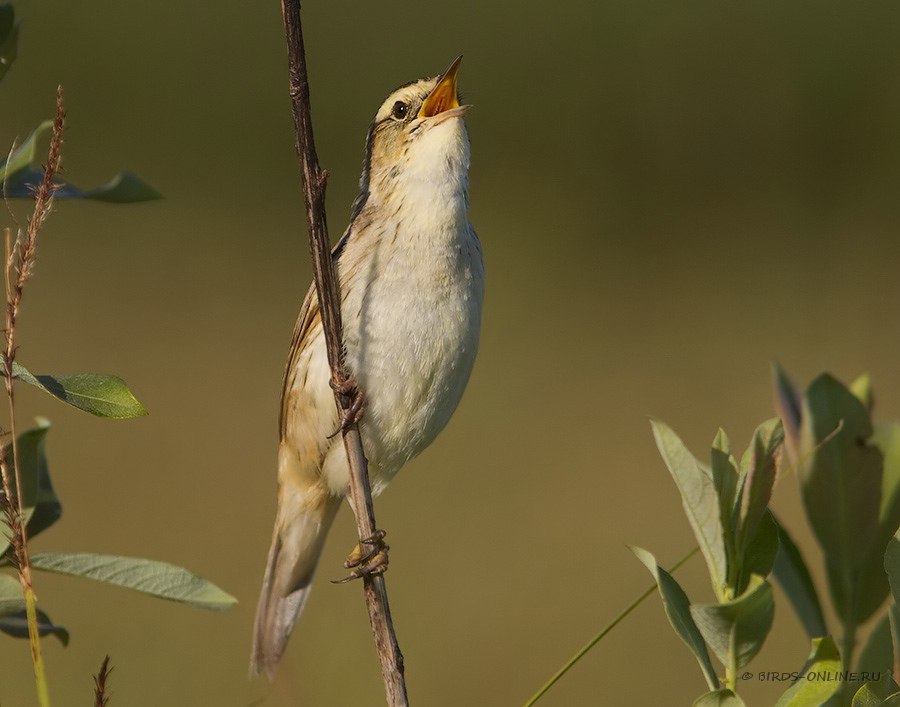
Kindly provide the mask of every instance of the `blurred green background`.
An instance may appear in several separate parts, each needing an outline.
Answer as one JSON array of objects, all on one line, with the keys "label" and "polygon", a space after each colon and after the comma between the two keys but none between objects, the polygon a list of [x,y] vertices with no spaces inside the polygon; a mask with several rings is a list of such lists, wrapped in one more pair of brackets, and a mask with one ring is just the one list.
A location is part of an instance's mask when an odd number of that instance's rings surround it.
[{"label": "blurred green background", "polygon": [[[487,3],[460,0],[452,3],[306,3],[303,8],[319,156],[330,172],[329,208],[332,237],[342,232],[355,193],[367,123],[385,95],[397,84],[441,70],[460,52],[472,147],[471,216],[484,245],[489,280],[481,352],[468,391],[450,427],[377,501],[378,520],[393,545],[389,587],[412,700],[419,705],[518,705],[650,581],[624,543],[646,546],[668,565],[693,545],[676,490],[655,449],[646,416],[665,419],[701,457],[720,424],[742,448],[757,423],[772,415],[769,363],[778,359],[802,384],[826,368],[847,382],[865,369],[874,376],[878,418],[900,417],[900,328],[897,323],[900,216],[900,6],[893,3],[554,2]],[[317,584],[273,686],[246,679],[251,625],[273,521],[279,385],[294,319],[311,274],[286,85],[286,63],[279,4],[17,0],[22,27],[19,59],[0,87],[0,146],[52,115],[55,86],[63,83],[69,115],[64,158],[67,178],[88,187],[130,167],[166,196],[164,201],[131,206],[62,202],[46,228],[20,323],[20,361],[38,372],[110,371],[124,377],[152,415],[120,424],[91,419],[31,390],[21,392],[21,421],[46,413],[54,422],[47,449],[65,517],[34,548],[140,555],[182,564],[236,594],[241,604],[224,614],[207,613],[72,578],[38,575],[41,606],[73,632],[70,647],[44,643],[55,705],[91,703],[91,677],[107,652],[113,657],[112,705],[339,705],[382,705],[383,693],[359,585],[330,586],[354,540],[349,512],[343,511],[327,545]],[[700,672],[652,597],[548,694],[545,705],[687,704],[705,689]],[[775,629],[751,670],[796,671],[807,655],[808,641],[779,590]],[[0,642],[0,699],[6,707],[34,704],[27,644],[3,638]],[[779,486],[774,505],[820,572],[821,563],[801,515],[794,478]],[[695,559],[678,575],[695,601],[712,599],[701,562]],[[769,705],[786,686],[753,680],[740,686],[749,704]]]}]

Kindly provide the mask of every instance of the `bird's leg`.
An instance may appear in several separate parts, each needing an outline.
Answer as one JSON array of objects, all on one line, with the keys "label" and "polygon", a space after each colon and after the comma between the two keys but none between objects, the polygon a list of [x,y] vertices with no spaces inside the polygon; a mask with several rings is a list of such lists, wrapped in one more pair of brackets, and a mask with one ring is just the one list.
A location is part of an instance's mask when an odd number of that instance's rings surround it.
[{"label": "bird's leg", "polygon": [[[339,584],[348,582],[368,575],[383,574],[388,566],[388,554],[389,546],[383,541],[386,534],[384,530],[377,530],[372,536],[361,541],[357,544],[344,563],[345,568],[351,569],[351,574],[340,580],[333,581],[332,583]],[[364,550],[364,545],[370,548]]]},{"label": "bird's leg", "polygon": [[360,421],[363,412],[365,397],[362,391],[353,377],[349,377],[340,384],[336,384],[333,380],[328,381],[330,385],[337,394],[351,397],[351,404],[343,413],[340,424],[327,438],[330,439],[334,437]]}]

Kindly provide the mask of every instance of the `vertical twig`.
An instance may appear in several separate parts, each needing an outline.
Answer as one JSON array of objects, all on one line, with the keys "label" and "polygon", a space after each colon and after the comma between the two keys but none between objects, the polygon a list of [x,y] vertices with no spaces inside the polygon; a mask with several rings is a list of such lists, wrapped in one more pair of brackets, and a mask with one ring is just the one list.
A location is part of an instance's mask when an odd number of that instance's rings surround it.
[{"label": "vertical twig", "polygon": [[[333,382],[339,387],[347,378],[343,365],[342,333],[338,291],[332,260],[325,211],[325,192],[327,173],[320,169],[314,143],[310,110],[309,89],[301,25],[299,0],[281,0],[287,43],[289,66],[289,86],[296,137],[296,147],[302,173],[316,288]],[[405,683],[403,659],[393,628],[384,578],[381,574],[363,576],[365,597],[375,641],[380,660],[388,704],[392,706],[408,705]],[[350,490],[360,542],[377,533],[366,460],[358,426],[354,424],[342,432],[350,470]],[[349,396],[335,393],[339,411],[347,410],[351,403]]]},{"label": "vertical twig", "polygon": [[13,540],[19,577],[25,600],[28,629],[39,706],[48,707],[50,702],[40,644],[35,597],[33,589],[27,542],[26,517],[22,494],[21,467],[18,448],[15,407],[13,366],[16,354],[15,330],[25,285],[33,271],[39,231],[52,210],[53,197],[58,187],[53,181],[60,167],[62,138],[65,121],[62,88],[57,87],[56,110],[47,162],[41,183],[35,190],[35,205],[25,233],[18,232],[14,244],[10,244],[9,229],[6,230],[6,259],[4,265],[6,288],[6,313],[5,346],[2,351],[3,374],[8,398],[13,469],[16,501],[14,506],[8,459],[0,453],[0,472],[8,505],[7,512],[10,518],[15,517]]}]

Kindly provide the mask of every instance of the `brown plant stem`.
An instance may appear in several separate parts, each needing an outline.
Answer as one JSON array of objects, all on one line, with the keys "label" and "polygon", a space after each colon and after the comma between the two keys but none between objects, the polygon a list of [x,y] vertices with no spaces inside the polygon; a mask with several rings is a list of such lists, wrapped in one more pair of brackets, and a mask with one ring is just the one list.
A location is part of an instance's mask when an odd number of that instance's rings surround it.
[{"label": "brown plant stem", "polygon": [[[296,147],[302,173],[316,288],[333,384],[338,388],[348,379],[343,364],[342,332],[338,290],[333,266],[325,212],[325,193],[327,173],[320,169],[314,143],[310,107],[309,88],[301,24],[299,0],[281,0],[286,35],[289,65],[289,86],[296,137]],[[371,625],[381,665],[388,705],[393,707],[408,704],[404,673],[404,664],[392,623],[384,577],[380,574],[363,575],[364,591]],[[350,470],[350,494],[356,520],[358,536],[361,542],[376,535],[376,526],[367,466],[358,425],[354,423],[343,430],[343,439]],[[348,409],[352,401],[351,397],[336,392],[337,406],[342,413]]]},{"label": "brown plant stem", "polygon": [[[54,179],[60,168],[62,137],[65,121],[62,87],[57,87],[56,112],[47,160],[41,183],[34,191],[35,199],[33,212],[24,234],[19,229],[14,243],[10,243],[9,228],[5,232],[6,259],[4,268],[6,291],[6,313],[5,346],[2,352],[3,369],[9,409],[12,460],[15,482],[15,507],[9,516],[16,519],[13,531],[13,544],[16,556],[16,564],[25,599],[26,613],[38,701],[41,707],[49,707],[49,695],[40,644],[35,597],[32,582],[31,567],[28,553],[26,519],[16,425],[14,379],[13,367],[16,354],[15,330],[25,285],[32,274],[36,253],[38,235],[52,208],[53,198],[57,188]],[[3,486],[9,507],[13,506],[8,458],[1,454],[0,471],[3,478]]]}]

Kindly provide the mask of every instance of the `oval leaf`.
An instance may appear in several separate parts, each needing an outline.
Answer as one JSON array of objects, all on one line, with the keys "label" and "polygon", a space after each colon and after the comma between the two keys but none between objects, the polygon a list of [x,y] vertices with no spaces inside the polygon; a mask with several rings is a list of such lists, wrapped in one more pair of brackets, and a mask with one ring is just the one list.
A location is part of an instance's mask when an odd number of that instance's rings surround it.
[{"label": "oval leaf", "polygon": [[753,538],[759,525],[767,511],[772,489],[775,483],[778,458],[784,435],[782,424],[777,417],[761,424],[755,432],[749,448],[742,461],[739,485],[739,502],[738,548],[741,553]]},{"label": "oval leaf", "polygon": [[852,700],[851,707],[881,707],[883,699],[877,692],[875,688],[868,683],[865,684],[857,691]]},{"label": "oval leaf", "polygon": [[690,612],[703,637],[713,652],[726,667],[734,664],[738,670],[745,666],[760,650],[771,627],[774,615],[774,607],[771,585],[762,577],[754,575],[744,593],[731,601],[715,604],[691,605]]},{"label": "oval leaf", "polygon": [[863,685],[854,696],[852,702],[852,707],[900,707],[900,691],[887,696],[882,696],[879,691],[879,683],[872,682]]},{"label": "oval leaf", "polygon": [[650,552],[635,546],[628,547],[651,573],[656,581],[666,614],[675,631],[694,654],[699,663],[709,687],[714,690],[720,685],[711,662],[706,645],[690,613],[690,603],[684,591],[673,577],[661,567]]},{"label": "oval leaf", "polygon": [[841,661],[838,649],[830,637],[813,639],[811,653],[799,679],[783,694],[776,704],[776,707],[806,707],[822,705],[838,690],[841,684]]},{"label": "oval leaf", "polygon": [[124,419],[148,415],[147,410],[133,395],[124,381],[114,375],[89,373],[64,376],[35,375],[19,364],[14,362],[13,373],[15,378],[38,388],[70,405],[99,417],[114,419]]},{"label": "oval leaf", "polygon": [[732,520],[733,509],[735,504],[738,478],[739,474],[737,463],[730,451],[730,445],[726,433],[720,428],[712,444],[711,461],[711,473],[714,487],[717,493],[720,512],[720,521],[723,528],[726,547],[726,563],[730,563],[734,560],[735,554]]},{"label": "oval leaf", "polygon": [[[25,432],[18,436],[18,448],[23,488],[22,500],[25,512],[27,535],[32,538],[55,523],[62,514],[62,506],[53,489],[49,474],[45,451],[45,440],[50,424],[44,420],[42,426]],[[12,445],[7,443],[2,452],[11,472],[12,489],[15,493],[15,465],[13,461]],[[6,524],[0,524],[0,557],[4,556],[9,547],[10,531]]]},{"label": "oval leaf", "polygon": [[24,611],[25,607],[24,597],[21,584],[19,580],[12,576],[7,574],[0,574],[0,617]]},{"label": "oval leaf", "polygon": [[[58,178],[53,181],[60,186],[53,197],[57,199],[77,199],[92,200],[110,203],[134,203],[161,199],[163,196],[130,171],[123,171],[116,175],[105,184],[93,189],[85,190]],[[43,170],[29,164],[15,172],[10,168],[7,183],[7,193],[10,198],[33,198],[33,185],[39,184],[43,177]]]},{"label": "oval leaf", "polygon": [[208,609],[222,609],[232,606],[237,600],[210,582],[196,576],[182,568],[166,563],[144,559],[88,553],[42,553],[31,556],[32,568],[58,573],[88,578],[137,591],[157,597]]},{"label": "oval leaf", "polygon": [[[33,185],[39,184],[43,178],[43,170],[36,167],[38,143],[52,130],[53,121],[46,120],[33,130],[22,144],[7,158],[0,160],[0,182],[5,182],[5,193],[12,198],[33,199]],[[55,194],[56,199],[72,198],[93,200],[111,203],[130,203],[161,199],[162,195],[130,171],[122,171],[102,186],[88,190],[84,190],[57,177],[54,181],[59,187]],[[0,78],[2,78],[4,52],[7,44],[13,51],[10,61],[15,57],[15,42],[17,30],[15,25],[12,39],[5,45],[0,36]],[[0,25],[3,24],[2,8],[9,6],[0,4]]]},{"label": "oval leaf", "polygon": [[[14,615],[0,617],[0,631],[16,638],[28,638],[28,627],[26,615],[24,611]],[[64,627],[54,624],[47,614],[37,608],[37,618],[38,632],[40,636],[53,635],[66,647],[69,642],[69,633]]]},{"label": "oval leaf", "polygon": [[[0,181],[6,180],[7,193],[12,197],[11,183],[17,175],[28,169],[29,165],[36,161],[37,145],[38,141],[52,130],[53,121],[45,120],[29,134],[25,141],[0,163]],[[28,191],[28,198],[32,197],[32,193]]]},{"label": "oval leaf", "polygon": [[845,624],[860,624],[880,606],[889,589],[880,568],[884,546],[879,543],[879,516],[882,486],[883,454],[869,442],[873,429],[868,412],[862,402],[844,385],[829,375],[823,374],[811,383],[804,397],[800,439],[800,459],[809,459],[798,467],[806,512],[817,539],[824,552],[829,585],[837,614]]},{"label": "oval leaf", "polygon": [[650,420],[657,446],[681,494],[684,509],[707,564],[714,590],[719,597],[724,591],[727,568],[726,554],[719,499],[711,477],[707,474],[671,428],[659,421]]}]

